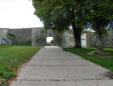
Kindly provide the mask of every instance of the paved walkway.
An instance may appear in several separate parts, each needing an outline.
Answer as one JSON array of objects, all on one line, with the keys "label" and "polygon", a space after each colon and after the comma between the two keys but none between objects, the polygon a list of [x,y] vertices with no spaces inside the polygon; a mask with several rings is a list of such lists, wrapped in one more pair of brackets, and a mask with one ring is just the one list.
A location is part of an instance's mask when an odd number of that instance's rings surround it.
[{"label": "paved walkway", "polygon": [[12,82],[10,86],[113,86],[113,80],[112,80],[105,76],[105,75],[108,71],[108,70],[90,62],[86,60],[85,60],[78,56],[68,52],[63,51],[61,48],[54,46],[46,46],[40,50],[33,58],[20,69],[18,78],[14,81]]}]

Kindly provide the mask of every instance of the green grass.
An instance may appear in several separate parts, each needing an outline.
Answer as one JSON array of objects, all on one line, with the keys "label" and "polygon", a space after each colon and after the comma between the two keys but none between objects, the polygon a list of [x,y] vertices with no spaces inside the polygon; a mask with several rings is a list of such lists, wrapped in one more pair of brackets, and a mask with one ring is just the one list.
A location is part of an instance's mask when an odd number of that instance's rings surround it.
[{"label": "green grass", "polygon": [[0,47],[0,86],[8,86],[6,85],[8,81],[9,80],[14,77],[16,76],[17,69],[23,64],[29,60],[40,48],[40,47],[23,46],[9,46],[11,47],[6,47],[4,48]]},{"label": "green grass", "polygon": [[94,63],[98,64],[112,71],[113,73],[113,49],[109,48],[105,48],[104,51],[106,52],[110,52],[110,54],[108,55],[90,55],[87,53],[95,50],[97,49],[93,48],[84,48],[80,49],[68,48],[63,48],[67,51],[69,51],[82,57],[85,59],[89,60]]}]

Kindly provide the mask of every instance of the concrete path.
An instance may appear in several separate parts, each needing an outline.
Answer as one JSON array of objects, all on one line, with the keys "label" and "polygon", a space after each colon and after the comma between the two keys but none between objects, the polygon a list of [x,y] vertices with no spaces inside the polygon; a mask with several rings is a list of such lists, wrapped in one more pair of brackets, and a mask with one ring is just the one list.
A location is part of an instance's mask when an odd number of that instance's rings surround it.
[{"label": "concrete path", "polygon": [[18,78],[14,81],[12,82],[10,86],[113,86],[113,80],[110,79],[106,76],[105,75],[108,71],[108,70],[90,62],[86,60],[85,60],[78,56],[68,52],[63,51],[61,48],[54,46],[46,46],[40,50],[33,58],[20,69]]}]

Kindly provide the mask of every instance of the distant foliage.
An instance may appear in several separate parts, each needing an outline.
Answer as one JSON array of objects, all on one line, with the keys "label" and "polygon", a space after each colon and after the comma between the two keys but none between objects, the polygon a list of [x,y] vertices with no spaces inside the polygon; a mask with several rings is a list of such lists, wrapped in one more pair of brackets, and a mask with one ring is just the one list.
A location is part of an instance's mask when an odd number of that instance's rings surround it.
[{"label": "distant foliage", "polygon": [[15,39],[16,37],[14,34],[10,33],[8,33],[8,37],[11,39]]}]

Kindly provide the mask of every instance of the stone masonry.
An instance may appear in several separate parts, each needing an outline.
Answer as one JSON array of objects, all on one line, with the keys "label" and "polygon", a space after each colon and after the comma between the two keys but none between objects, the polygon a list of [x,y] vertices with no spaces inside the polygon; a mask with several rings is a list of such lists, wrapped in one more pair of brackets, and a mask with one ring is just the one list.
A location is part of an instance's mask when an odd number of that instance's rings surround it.
[{"label": "stone masonry", "polygon": [[61,33],[55,32],[51,31],[53,30],[47,30],[46,32],[46,29],[42,27],[38,27],[34,28],[27,28],[15,29],[1,28],[0,31],[0,38],[2,38],[9,39],[8,35],[9,33],[15,36],[16,38],[12,41],[15,41],[15,44],[20,44],[18,45],[24,44],[28,44],[34,46],[45,46],[46,44],[46,37],[53,36],[55,40],[56,44],[56,45],[65,46],[65,47],[69,46],[69,42],[68,44],[69,39],[68,32]]}]

